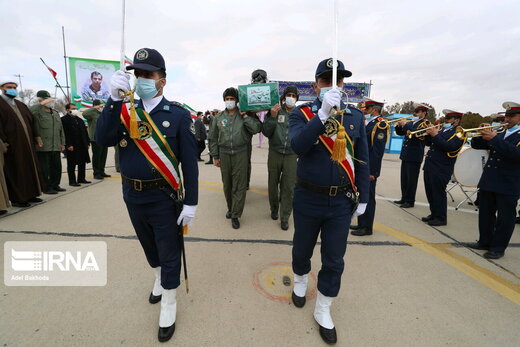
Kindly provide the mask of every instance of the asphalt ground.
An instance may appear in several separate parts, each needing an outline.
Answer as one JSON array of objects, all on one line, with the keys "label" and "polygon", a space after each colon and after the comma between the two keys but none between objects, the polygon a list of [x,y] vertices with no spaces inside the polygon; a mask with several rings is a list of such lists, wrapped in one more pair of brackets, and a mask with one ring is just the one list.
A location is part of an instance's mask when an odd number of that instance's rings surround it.
[{"label": "asphalt ground", "polygon": [[[400,198],[399,175],[400,162],[397,155],[386,154],[377,188],[378,195],[374,235],[362,237],[349,236],[341,290],[332,307],[332,315],[338,332],[339,346],[520,346],[520,234],[518,225],[503,259],[495,260],[483,259],[483,252],[468,249],[465,244],[478,238],[477,211],[465,202],[457,212],[454,208],[465,197],[458,186],[451,191],[455,202],[449,201],[448,226],[433,228],[421,222],[420,218],[429,214],[421,174],[415,208],[403,210],[390,201]],[[289,299],[292,283],[291,261],[292,219],[288,231],[280,230],[279,221],[271,221],[267,195],[267,142],[259,149],[255,137],[252,161],[252,178],[239,231],[232,229],[229,220],[225,219],[226,207],[218,168],[200,163],[200,196],[196,219],[186,239],[190,292],[186,294],[184,282],[178,289],[176,335],[166,344],[185,346],[323,346],[312,315],[316,290],[315,278],[320,268],[319,245],[314,252],[308,302],[302,310],[294,307]],[[113,150],[109,149],[108,171],[113,176],[102,181],[94,180],[89,169],[86,177],[94,182],[77,188],[69,187],[65,172],[61,184],[68,191],[57,195],[43,195],[44,201],[25,209],[11,208],[8,214],[0,219],[0,241],[90,241],[105,241],[108,249],[108,268],[107,285],[98,287],[46,287],[0,286],[0,346],[136,346],[159,345],[156,339],[160,306],[147,303],[154,278],[131,226],[121,193],[121,180],[113,166]]]}]

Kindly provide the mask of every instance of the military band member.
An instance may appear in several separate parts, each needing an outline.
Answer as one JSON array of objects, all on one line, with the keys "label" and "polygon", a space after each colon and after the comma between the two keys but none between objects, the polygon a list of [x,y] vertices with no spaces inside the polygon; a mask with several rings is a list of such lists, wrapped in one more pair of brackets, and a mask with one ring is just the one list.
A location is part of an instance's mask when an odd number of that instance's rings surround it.
[{"label": "military band member", "polygon": [[292,210],[292,204],[294,187],[296,178],[296,167],[297,157],[291,147],[291,139],[289,135],[289,115],[294,108],[299,97],[299,93],[296,86],[287,86],[284,91],[281,98],[282,105],[278,104],[271,109],[264,121],[262,132],[269,140],[268,169],[268,181],[269,201],[272,219],[277,220],[280,211],[281,229],[288,230],[289,225],[288,223]]},{"label": "military band member", "polygon": [[409,208],[414,207],[416,193],[420,169],[424,156],[424,150],[425,144],[424,137],[418,137],[414,136],[410,137],[406,136],[408,131],[415,131],[427,126],[430,123],[426,121],[426,117],[428,110],[432,108],[423,104],[417,104],[413,113],[414,117],[411,122],[404,119],[400,120],[395,128],[396,134],[400,136],[404,136],[403,143],[400,155],[401,163],[400,179],[401,185],[401,199],[393,202],[401,205],[401,208]]},{"label": "military band member", "polygon": [[446,188],[452,175],[457,156],[463,145],[465,140],[456,136],[456,127],[460,125],[464,113],[446,109],[442,111],[445,116],[445,121],[441,128],[433,127],[425,131],[430,135],[425,138],[426,146],[431,147],[427,153],[424,166],[423,165],[425,190],[431,214],[426,217],[422,217],[422,221],[427,223],[432,226],[443,226],[447,224],[447,201]]},{"label": "military band member", "polygon": [[383,118],[380,117],[384,103],[367,98],[364,101],[365,106],[364,110],[366,127],[366,134],[368,146],[370,175],[369,176],[370,181],[369,190],[369,198],[367,208],[364,214],[358,217],[358,225],[351,225],[352,235],[359,236],[372,235],[373,231],[373,225],[376,207],[375,192],[377,180],[380,174],[383,156],[387,140],[389,136],[389,124],[385,122]]},{"label": "military band member", "polygon": [[[294,274],[294,284],[292,300],[296,307],[304,307],[309,273],[311,269],[311,258],[319,235],[321,234],[321,253],[322,265],[318,275],[318,292],[314,314],[322,339],[329,344],[336,343],[338,337],[329,311],[333,300],[339,292],[344,265],[344,257],[347,245],[348,229],[352,218],[364,213],[368,199],[368,153],[363,116],[360,110],[342,103],[339,90],[331,88],[333,83],[342,88],[344,78],[352,75],[339,60],[337,69],[338,77],[337,81],[332,81],[333,59],[326,59],[319,63],[315,75],[314,90],[319,97],[312,102],[295,108],[290,114],[289,131],[293,151],[298,155],[297,172],[297,183],[295,187],[293,200],[295,233],[293,238],[292,259],[292,266]],[[330,115],[334,108],[344,110],[343,116],[339,114],[330,119]],[[331,155],[337,158],[331,161]]]},{"label": "military band member", "polygon": [[262,125],[258,118],[253,113],[241,113],[238,108],[238,89],[231,87],[225,90],[223,94],[223,98],[226,105],[226,109],[217,115],[211,124],[209,134],[210,153],[214,161],[215,166],[220,167],[226,201],[228,210],[225,217],[231,220],[233,229],[240,229],[240,224],[239,219],[242,215],[244,209],[248,179],[249,156],[248,147],[251,143],[252,136],[260,132]]},{"label": "military band member", "polygon": [[[122,71],[117,71],[111,79],[111,96],[97,122],[96,140],[102,146],[119,146],[120,166],[123,185],[123,196],[130,218],[148,261],[155,275],[155,282],[148,301],[153,304],[161,301],[158,336],[159,341],[163,342],[169,340],[175,331],[176,313],[176,288],[180,285],[181,253],[183,245],[179,230],[180,225],[189,226],[194,219],[198,201],[198,182],[197,147],[194,128],[189,111],[179,103],[169,101],[162,95],[166,82],[166,71],[164,59],[158,51],[148,48],[144,48],[137,51],[134,57],[134,65],[127,66],[126,70],[133,70],[136,77],[136,92],[141,98],[136,104],[135,114],[122,100],[119,91],[126,92],[130,91],[129,76]],[[179,163],[182,167],[182,182],[180,176]]]},{"label": "military band member", "polygon": [[478,242],[470,245],[471,248],[488,251],[483,256],[489,259],[498,259],[503,257],[515,227],[516,208],[520,194],[520,104],[512,102],[506,102],[502,105],[506,110],[505,117],[506,131],[499,133],[494,129],[485,129],[478,131],[482,136],[473,138],[470,145],[476,149],[486,149],[490,151],[488,160],[485,165],[478,185],[479,191],[479,232],[480,236]]}]

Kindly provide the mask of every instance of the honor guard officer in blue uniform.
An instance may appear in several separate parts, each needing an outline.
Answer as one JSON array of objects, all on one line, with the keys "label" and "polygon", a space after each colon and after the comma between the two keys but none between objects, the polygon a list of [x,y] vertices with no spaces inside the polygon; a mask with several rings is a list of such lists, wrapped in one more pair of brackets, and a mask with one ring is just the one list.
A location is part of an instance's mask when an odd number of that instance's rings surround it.
[{"label": "honor guard officer in blue uniform", "polygon": [[425,132],[429,135],[425,137],[425,145],[431,147],[427,153],[423,168],[424,174],[424,183],[426,194],[430,209],[431,214],[421,220],[432,226],[443,226],[447,224],[447,199],[446,188],[452,176],[456,159],[466,139],[457,135],[456,129],[460,123],[464,113],[446,109],[442,112],[445,116],[445,120],[442,128],[436,127],[425,128]]},{"label": "honor guard officer in blue uniform", "polygon": [[478,242],[470,245],[473,249],[488,250],[483,256],[489,259],[498,259],[504,256],[504,252],[508,245],[515,227],[516,208],[520,194],[520,104],[512,102],[506,102],[502,105],[506,109],[504,126],[505,130],[497,134],[497,129],[484,129],[479,131],[482,137],[474,137],[471,142],[471,146],[476,149],[486,149],[490,151],[488,160],[485,165],[478,185],[479,191],[479,232],[480,236]]},{"label": "honor guard officer in blue uniform", "polygon": [[414,207],[416,193],[420,170],[421,165],[424,157],[425,137],[407,136],[408,131],[412,132],[426,127],[431,124],[425,118],[430,107],[423,104],[417,104],[413,113],[414,118],[410,121],[403,119],[399,120],[395,130],[397,135],[404,137],[400,155],[401,163],[400,180],[401,178],[401,199],[393,202],[401,205],[400,208],[410,208]]},{"label": "honor guard officer in blue uniform", "polygon": [[[337,81],[332,81],[333,59],[326,59],[319,63],[315,75],[314,90],[319,97],[314,101],[296,108],[290,113],[289,132],[293,151],[298,155],[297,172],[297,181],[294,192],[293,211],[295,232],[293,237],[292,264],[294,275],[294,284],[292,299],[295,306],[304,307],[309,273],[311,269],[311,259],[318,236],[321,232],[321,252],[322,266],[318,276],[318,292],[314,314],[322,339],[328,343],[335,343],[337,339],[336,331],[330,314],[330,307],[340,288],[341,278],[344,268],[344,256],[346,251],[348,230],[352,217],[362,214],[366,208],[368,197],[368,153],[363,116],[360,110],[342,103],[340,91],[332,88],[332,82],[336,83],[339,88],[343,88],[343,79],[352,75],[339,60],[337,64]],[[343,114],[336,114],[334,109],[342,110]]]},{"label": "honor guard officer in blue uniform", "polygon": [[365,108],[364,108],[366,128],[366,134],[368,146],[370,175],[369,196],[367,208],[364,214],[358,217],[358,225],[351,225],[352,235],[359,236],[372,235],[373,231],[373,225],[376,207],[375,192],[377,180],[380,174],[383,156],[387,140],[389,136],[389,124],[380,116],[384,103],[367,98],[365,98]]},{"label": "honor guard officer in blue uniform", "polygon": [[[161,301],[158,337],[161,342],[169,340],[174,333],[176,316],[176,289],[180,284],[182,239],[179,235],[179,225],[190,225],[194,218],[198,201],[198,155],[193,123],[189,112],[178,103],[169,101],[162,95],[166,81],[166,72],[164,59],[159,52],[153,49],[144,48],[137,51],[134,57],[134,64],[127,67],[127,70],[133,70],[136,77],[136,92],[141,98],[136,104],[136,115],[124,105],[120,93],[130,91],[129,80],[130,76],[122,71],[117,71],[111,79],[111,95],[97,123],[96,140],[101,146],[119,146],[120,166],[123,184],[123,196],[130,218],[148,261],[155,275],[155,282],[148,301],[153,304]],[[183,190],[180,175],[177,163],[181,163],[184,186]]]}]

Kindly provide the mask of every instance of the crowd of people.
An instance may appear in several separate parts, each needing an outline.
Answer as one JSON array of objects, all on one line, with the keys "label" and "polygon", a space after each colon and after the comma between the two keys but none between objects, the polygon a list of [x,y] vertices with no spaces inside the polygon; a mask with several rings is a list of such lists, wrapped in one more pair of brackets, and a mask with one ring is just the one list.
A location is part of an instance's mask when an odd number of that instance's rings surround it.
[{"label": "crowd of people", "polygon": [[86,180],[86,164],[90,162],[89,148],[92,148],[92,161],[95,179],[101,180],[109,176],[105,171],[107,148],[98,145],[95,140],[96,122],[103,108],[103,103],[99,100],[94,100],[92,107],[81,114],[86,121],[79,117],[77,106],[71,102],[65,105],[66,114],[62,117],[55,107],[55,100],[46,89],[38,91],[36,95],[36,103],[29,107],[16,98],[18,94],[18,83],[12,80],[0,81],[0,162],[4,166],[0,172],[0,215],[7,213],[9,206],[27,208],[33,203],[42,202],[41,194],[54,195],[67,191],[61,185],[62,172],[61,153],[66,156],[68,180],[69,186],[75,187],[92,182]]},{"label": "crowd of people", "polygon": [[[107,147],[115,146],[123,184],[123,196],[133,226],[155,276],[155,282],[148,301],[153,304],[161,302],[158,339],[166,342],[174,334],[176,317],[176,289],[180,284],[181,255],[183,251],[183,230],[192,224],[198,205],[198,164],[208,142],[209,160],[205,164],[212,164],[220,169],[227,208],[225,218],[230,219],[232,228],[239,229],[251,176],[252,137],[259,133],[270,139],[267,166],[270,218],[280,221],[280,228],[288,231],[290,215],[294,212],[294,229],[292,255],[294,282],[292,301],[297,308],[304,307],[313,251],[320,235],[322,266],[318,276],[318,292],[314,314],[322,339],[328,343],[336,343],[337,337],[330,311],[333,300],[339,292],[349,229],[354,236],[372,235],[376,206],[376,184],[382,170],[382,161],[392,122],[382,116],[384,103],[367,97],[360,108],[343,103],[340,90],[344,80],[352,75],[340,60],[325,59],[318,64],[314,77],[313,87],[317,97],[313,102],[297,105],[300,95],[295,85],[284,88],[279,104],[262,111],[241,111],[239,93],[236,87],[225,88],[223,95],[224,110],[199,112],[195,121],[183,105],[166,99],[163,94],[167,74],[164,59],[156,50],[144,48],[135,53],[134,64],[127,67],[137,78],[135,91],[142,98],[136,102],[125,103],[123,94],[132,95],[127,72],[118,71],[112,76],[107,104],[94,100],[93,107],[83,113],[87,126],[79,116],[75,104],[66,104],[66,115],[61,118],[53,107],[53,98],[44,90],[37,92],[38,103],[30,109],[17,99],[17,82],[0,81],[0,162],[4,167],[0,174],[0,208],[4,214],[11,200],[12,206],[25,207],[41,201],[39,194],[57,194],[66,190],[60,186],[61,172],[60,152],[66,153],[69,186],[92,183],[85,179],[85,165],[90,162],[89,147],[92,151],[93,177],[100,180],[111,175],[105,173]],[[503,257],[513,232],[520,187],[520,103],[506,102],[501,125],[482,127],[471,143],[472,148],[488,150],[490,154],[480,181],[479,240],[469,247],[486,251],[484,258],[495,259]],[[458,155],[466,142],[465,133],[458,128],[464,113],[444,109],[444,123],[434,126],[426,120],[429,105],[416,103],[413,116],[397,120],[396,133],[404,137],[401,153],[401,198],[393,202],[404,208],[413,208],[421,165],[424,158],[424,185],[431,214],[421,219],[430,226],[439,227],[447,224],[447,204],[446,191]],[[250,79],[253,84],[266,82],[265,70],[256,70]],[[337,63],[337,79],[333,82],[333,66]],[[358,225],[351,225],[351,220],[356,217]]]}]

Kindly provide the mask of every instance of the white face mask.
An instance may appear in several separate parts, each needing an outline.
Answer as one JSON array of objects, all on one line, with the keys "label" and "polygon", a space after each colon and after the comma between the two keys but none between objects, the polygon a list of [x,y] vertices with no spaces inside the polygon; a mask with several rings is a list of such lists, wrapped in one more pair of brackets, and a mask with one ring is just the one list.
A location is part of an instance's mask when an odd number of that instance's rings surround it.
[{"label": "white face mask", "polygon": [[71,110],[71,114],[74,116],[77,116],[78,115],[78,111],[76,108],[75,110]]},{"label": "white face mask", "polygon": [[46,103],[42,103],[42,105],[49,108],[53,108],[55,103],[54,101],[50,101]]},{"label": "white face mask", "polygon": [[225,105],[227,110],[231,110],[235,109],[236,105],[236,101],[232,100],[227,100],[229,101],[225,101]]},{"label": "white face mask", "polygon": [[296,98],[290,97],[286,97],[285,102],[287,106],[287,107],[292,108],[295,106],[296,102]]}]

